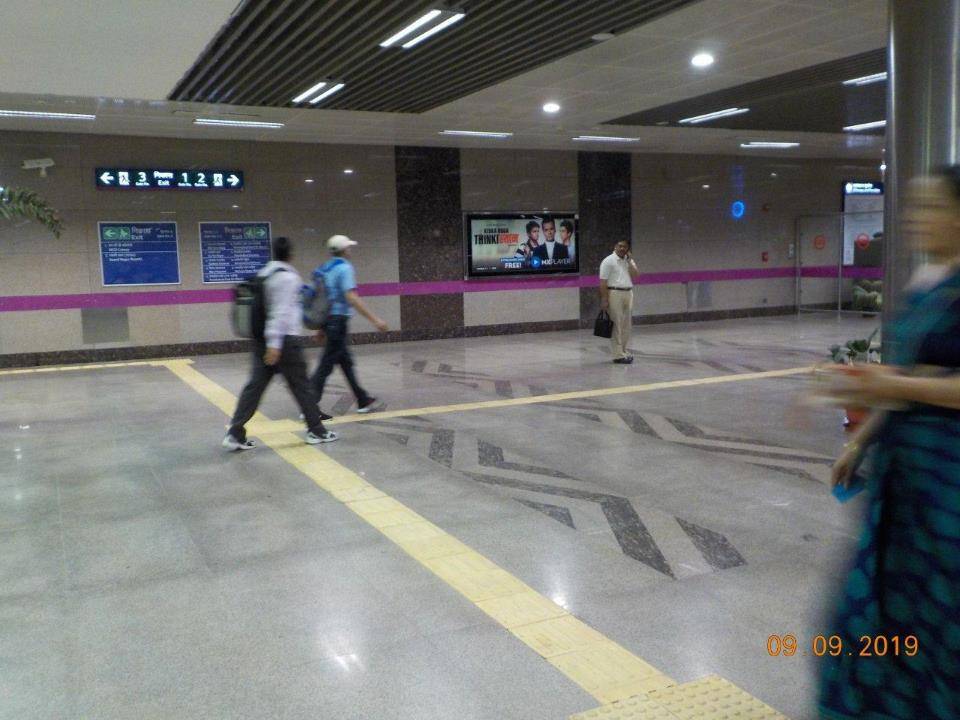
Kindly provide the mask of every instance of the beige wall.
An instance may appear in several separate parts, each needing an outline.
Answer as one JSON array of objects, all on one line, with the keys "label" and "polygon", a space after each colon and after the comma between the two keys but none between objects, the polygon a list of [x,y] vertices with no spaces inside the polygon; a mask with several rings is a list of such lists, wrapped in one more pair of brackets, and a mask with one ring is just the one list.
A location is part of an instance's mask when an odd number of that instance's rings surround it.
[{"label": "beige wall", "polygon": [[[578,211],[578,172],[577,153],[572,151],[492,150],[465,149],[461,153],[461,186],[462,206],[465,213],[542,211]],[[576,287],[544,290],[466,293],[464,297],[464,322],[466,326],[475,326],[579,319],[580,310],[579,291]]]},{"label": "beige wall", "polygon": [[[398,282],[397,202],[393,147],[198,141],[80,135],[0,132],[0,185],[32,187],[60,210],[67,228],[59,240],[32,222],[0,223],[0,296],[129,292],[135,288],[103,288],[101,281],[96,222],[112,220],[165,220],[178,222],[182,284],[141,290],[184,290],[227,287],[201,284],[197,222],[204,220],[270,220],[274,236],[289,235],[298,243],[295,264],[306,274],[324,258],[323,241],[333,233],[346,233],[361,243],[354,254],[360,283]],[[644,273],[736,268],[790,267],[796,217],[806,213],[839,212],[842,180],[878,177],[875,164],[723,157],[637,155],[632,158],[632,231],[635,255]],[[226,303],[128,308],[122,338],[110,336],[111,317],[96,319],[108,329],[104,336],[79,310],[0,312],[0,354],[139,345],[193,343],[232,339]],[[576,152],[465,148],[461,153],[461,191],[463,212],[578,211],[578,165]],[[635,313],[646,315],[793,305],[794,279],[780,279],[647,285],[637,289]],[[246,189],[239,193],[97,191],[94,184],[94,167],[109,165],[187,167],[226,166],[246,172]],[[578,288],[464,294],[464,324],[470,326],[579,319],[580,290]],[[395,329],[400,329],[400,300],[394,296],[369,298],[370,305]],[[25,158],[51,157],[57,162],[46,179],[19,167]],[[809,280],[806,301],[829,300],[836,283]],[[747,215],[741,222],[730,219],[729,206],[735,198],[747,202]],[[359,317],[353,328],[361,333],[372,328]]]},{"label": "beige wall", "polygon": [[[633,155],[632,196],[633,251],[642,272],[663,272],[794,267],[795,261],[790,252],[795,239],[797,218],[808,214],[841,212],[843,181],[855,179],[879,180],[877,163],[719,156]],[[792,277],[760,280],[715,281],[686,284],[646,286],[635,293],[635,315],[787,306],[794,305],[795,281]],[[808,302],[825,301],[836,298],[836,282],[804,281]],[[829,264],[835,260],[829,247],[820,255],[804,244],[805,260],[810,264]],[[741,220],[732,219],[730,205],[737,199],[744,201],[748,210]],[[768,252],[768,262],[762,262],[761,253]]]},{"label": "beige wall", "polygon": [[[325,257],[321,244],[331,234],[344,233],[361,242],[354,255],[360,283],[397,282],[398,276],[394,151],[388,147],[162,140],[147,138],[18,133],[0,133],[0,186],[24,186],[35,190],[61,211],[66,230],[59,240],[34,223],[0,223],[0,295],[45,295],[225,288],[229,285],[204,285],[201,281],[198,230],[199,221],[236,220],[271,221],[273,236],[288,235],[296,241],[295,264],[305,275]],[[226,303],[128,308],[129,339],[112,342],[84,342],[80,310],[0,313],[0,354],[132,345],[200,342],[232,339]],[[179,227],[181,285],[137,288],[102,286],[96,222],[111,220],[174,220]],[[214,193],[109,191],[95,189],[94,168],[111,165],[198,168],[220,165],[245,171],[246,188],[241,192]],[[372,298],[374,309],[396,328],[399,324],[399,298]],[[56,163],[45,178],[19,168],[24,158],[52,157]],[[362,318],[355,325],[357,332],[370,329]],[[354,168],[354,175],[344,175],[345,167]]]}]

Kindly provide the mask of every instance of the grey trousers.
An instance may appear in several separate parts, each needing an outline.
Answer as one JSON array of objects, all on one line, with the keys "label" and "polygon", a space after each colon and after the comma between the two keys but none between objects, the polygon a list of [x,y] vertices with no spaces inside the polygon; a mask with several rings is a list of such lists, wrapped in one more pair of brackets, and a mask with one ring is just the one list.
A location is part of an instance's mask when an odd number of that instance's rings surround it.
[{"label": "grey trousers", "polygon": [[263,342],[255,342],[253,352],[251,377],[241,393],[230,427],[230,435],[241,441],[246,440],[245,424],[251,419],[256,412],[263,394],[275,374],[280,373],[285,379],[304,416],[308,430],[320,435],[325,431],[311,384],[307,375],[307,368],[302,349],[302,340],[296,336],[285,336],[279,362],[272,366],[266,365],[263,360],[266,348]]}]

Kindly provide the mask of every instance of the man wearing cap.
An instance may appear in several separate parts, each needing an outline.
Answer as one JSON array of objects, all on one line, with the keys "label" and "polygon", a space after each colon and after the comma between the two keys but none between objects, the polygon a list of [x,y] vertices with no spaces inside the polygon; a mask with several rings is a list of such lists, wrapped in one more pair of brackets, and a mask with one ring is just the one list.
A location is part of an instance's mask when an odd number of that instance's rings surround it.
[{"label": "man wearing cap", "polygon": [[351,248],[358,244],[344,235],[333,235],[327,242],[327,247],[332,256],[330,260],[316,269],[314,273],[315,285],[323,281],[329,308],[327,320],[323,329],[326,337],[325,349],[312,381],[317,402],[321,401],[326,381],[335,366],[340,366],[358,403],[357,413],[367,413],[378,410],[384,406],[360,386],[355,375],[353,360],[348,347],[348,322],[355,309],[381,332],[389,331],[388,325],[370,311],[358,296],[354,266],[349,260]]}]

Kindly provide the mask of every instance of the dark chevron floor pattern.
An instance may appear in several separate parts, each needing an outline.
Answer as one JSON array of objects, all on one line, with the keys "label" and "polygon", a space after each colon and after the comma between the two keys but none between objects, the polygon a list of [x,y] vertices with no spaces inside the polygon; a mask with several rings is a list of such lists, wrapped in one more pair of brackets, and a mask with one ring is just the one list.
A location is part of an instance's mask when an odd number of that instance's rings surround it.
[{"label": "dark chevron floor pattern", "polygon": [[[624,554],[673,579],[745,565],[746,561],[724,535],[679,517],[672,516],[653,508],[636,508],[630,499],[593,489],[588,480],[572,476],[559,469],[508,460],[504,449],[470,433],[445,428],[427,418],[415,416],[396,420],[374,421],[368,424],[385,437],[423,455],[473,481],[508,493],[519,502],[587,535],[595,542],[607,538]],[[674,563],[669,562],[660,546],[669,542]],[[606,532],[597,532],[598,515],[604,520]],[[562,498],[565,505],[555,504]],[[660,531],[651,531],[651,525]]]}]

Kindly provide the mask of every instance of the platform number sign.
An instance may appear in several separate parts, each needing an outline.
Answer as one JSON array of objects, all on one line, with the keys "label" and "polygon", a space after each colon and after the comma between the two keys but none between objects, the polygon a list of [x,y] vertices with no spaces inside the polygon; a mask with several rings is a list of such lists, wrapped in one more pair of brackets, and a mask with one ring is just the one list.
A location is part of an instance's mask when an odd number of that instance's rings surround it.
[{"label": "platform number sign", "polygon": [[242,171],[221,168],[194,170],[154,168],[111,168],[99,167],[94,171],[97,189],[142,190],[228,191],[238,191],[244,188],[244,175]]}]

